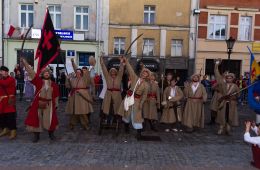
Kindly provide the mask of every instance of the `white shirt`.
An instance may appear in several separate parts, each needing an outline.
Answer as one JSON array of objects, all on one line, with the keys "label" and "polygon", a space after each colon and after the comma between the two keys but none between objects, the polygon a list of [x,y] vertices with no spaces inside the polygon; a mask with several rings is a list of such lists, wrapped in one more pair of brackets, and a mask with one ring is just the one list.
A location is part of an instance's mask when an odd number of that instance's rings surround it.
[{"label": "white shirt", "polygon": [[244,135],[244,141],[245,141],[252,144],[257,145],[258,145],[259,148],[260,146],[260,136],[255,137],[251,137],[249,132],[246,132]]},{"label": "white shirt", "polygon": [[175,87],[171,87],[170,97],[171,95],[171,97],[175,97],[176,93],[176,88]]},{"label": "white shirt", "polygon": [[103,86],[102,90],[99,96],[99,98],[104,99],[105,94],[107,90],[107,84],[103,74],[103,73],[102,71],[102,76]]},{"label": "white shirt", "polygon": [[197,83],[192,83],[192,87],[191,85],[193,93],[194,94],[195,93],[199,85],[198,81]]}]

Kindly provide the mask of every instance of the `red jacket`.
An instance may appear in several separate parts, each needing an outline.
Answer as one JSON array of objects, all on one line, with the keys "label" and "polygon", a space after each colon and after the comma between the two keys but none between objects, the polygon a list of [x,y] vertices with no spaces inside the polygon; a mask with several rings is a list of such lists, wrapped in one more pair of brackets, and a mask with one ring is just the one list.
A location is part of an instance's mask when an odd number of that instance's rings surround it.
[{"label": "red jacket", "polygon": [[[3,79],[0,79],[0,114],[7,113],[11,113],[16,112],[15,102],[15,98],[16,86],[15,79],[12,77],[9,76]],[[7,101],[13,101],[11,103]],[[10,97],[10,100],[9,99]]]},{"label": "red jacket", "polygon": [[[37,95],[34,99],[30,108],[26,119],[25,122],[26,125],[38,128],[40,123],[39,120],[38,113],[39,99],[39,95]],[[56,128],[58,124],[58,120],[56,112],[56,107],[55,100],[59,95],[59,88],[57,84],[52,81],[51,83],[52,89],[53,87],[52,100],[52,104],[53,108],[52,112],[51,125],[49,129],[48,130],[52,131],[56,130]],[[35,94],[39,94],[38,92],[41,90],[44,82],[43,81],[40,77],[37,76],[31,81],[34,86],[35,84],[36,89]]]}]

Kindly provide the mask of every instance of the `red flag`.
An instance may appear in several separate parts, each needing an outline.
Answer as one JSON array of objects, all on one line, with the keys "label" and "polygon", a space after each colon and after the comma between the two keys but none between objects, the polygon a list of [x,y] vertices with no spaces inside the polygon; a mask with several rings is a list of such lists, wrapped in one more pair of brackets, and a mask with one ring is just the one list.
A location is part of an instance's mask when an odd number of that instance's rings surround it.
[{"label": "red flag", "polygon": [[15,30],[15,27],[11,25],[10,24],[9,30],[7,35],[10,37],[12,36]]},{"label": "red flag", "polygon": [[38,59],[37,74],[38,74],[49,64],[57,57],[59,56],[60,50],[60,45],[55,33],[53,25],[49,12],[49,11],[47,8],[45,18],[41,33],[41,39],[39,40],[38,47],[36,53],[35,59]]}]

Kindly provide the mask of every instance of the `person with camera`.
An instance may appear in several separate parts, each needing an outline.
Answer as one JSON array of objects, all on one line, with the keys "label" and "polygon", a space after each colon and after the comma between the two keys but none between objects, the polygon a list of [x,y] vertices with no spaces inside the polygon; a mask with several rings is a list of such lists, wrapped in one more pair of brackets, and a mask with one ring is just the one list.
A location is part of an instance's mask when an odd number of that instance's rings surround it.
[{"label": "person with camera", "polygon": [[[255,122],[247,121],[245,122],[245,126],[244,141],[251,144],[252,144],[253,161],[250,163],[255,167],[260,169],[260,125],[256,126]],[[253,138],[250,134],[250,130],[254,131],[254,132],[256,136],[254,137]]]},{"label": "person with camera", "polygon": [[35,87],[36,88],[35,95],[35,96],[31,105],[28,109],[29,109],[27,117],[25,121],[26,126],[28,131],[33,133],[35,138],[31,141],[35,143],[39,141],[40,137],[40,133],[44,129],[48,130],[50,140],[55,140],[54,132],[56,129],[58,125],[58,120],[56,112],[57,111],[59,94],[59,88],[57,84],[53,81],[51,81],[51,70],[47,67],[43,69],[39,75],[35,73],[33,69],[27,62],[24,58],[21,58],[21,61],[25,67],[25,69],[28,73],[32,83]]}]

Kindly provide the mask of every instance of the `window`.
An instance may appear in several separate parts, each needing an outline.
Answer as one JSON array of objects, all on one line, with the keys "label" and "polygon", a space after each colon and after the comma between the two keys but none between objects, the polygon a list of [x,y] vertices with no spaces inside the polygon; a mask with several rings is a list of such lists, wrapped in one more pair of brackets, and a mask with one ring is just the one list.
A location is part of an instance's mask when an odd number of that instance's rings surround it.
[{"label": "window", "polygon": [[126,53],[125,52],[125,38],[121,38],[118,37],[114,38],[114,54],[118,55]]},{"label": "window", "polygon": [[209,24],[209,28],[208,30],[209,34],[208,38],[212,39],[225,40],[226,36],[227,24],[227,16],[221,15],[210,15]]},{"label": "window", "polygon": [[22,27],[29,27],[33,24],[34,16],[34,8],[33,4],[21,4],[20,7],[19,23],[19,26]]},{"label": "window", "polygon": [[61,6],[59,5],[49,5],[48,7],[51,18],[55,29],[61,29]]},{"label": "window", "polygon": [[183,41],[181,40],[172,40],[171,45],[171,56],[182,56]]},{"label": "window", "polygon": [[155,6],[144,6],[144,24],[154,24],[155,22]]},{"label": "window", "polygon": [[239,30],[239,34],[238,39],[244,41],[250,41],[251,39],[251,33],[252,17],[242,16],[240,17]]},{"label": "window", "polygon": [[20,56],[23,56],[29,64],[30,65],[33,67],[34,67],[34,49],[23,49],[23,53],[21,50],[17,50],[17,64],[20,64]]},{"label": "window", "polygon": [[78,65],[81,66],[89,66],[89,58],[90,56],[94,56],[95,58],[95,53],[93,52],[79,52],[78,55]]},{"label": "window", "polygon": [[75,7],[74,16],[74,29],[77,30],[84,31],[88,31],[89,19],[89,8],[87,7]]},{"label": "window", "polygon": [[146,56],[153,56],[154,54],[154,48],[155,42],[154,44],[154,39],[144,39],[143,50],[143,55]]}]

